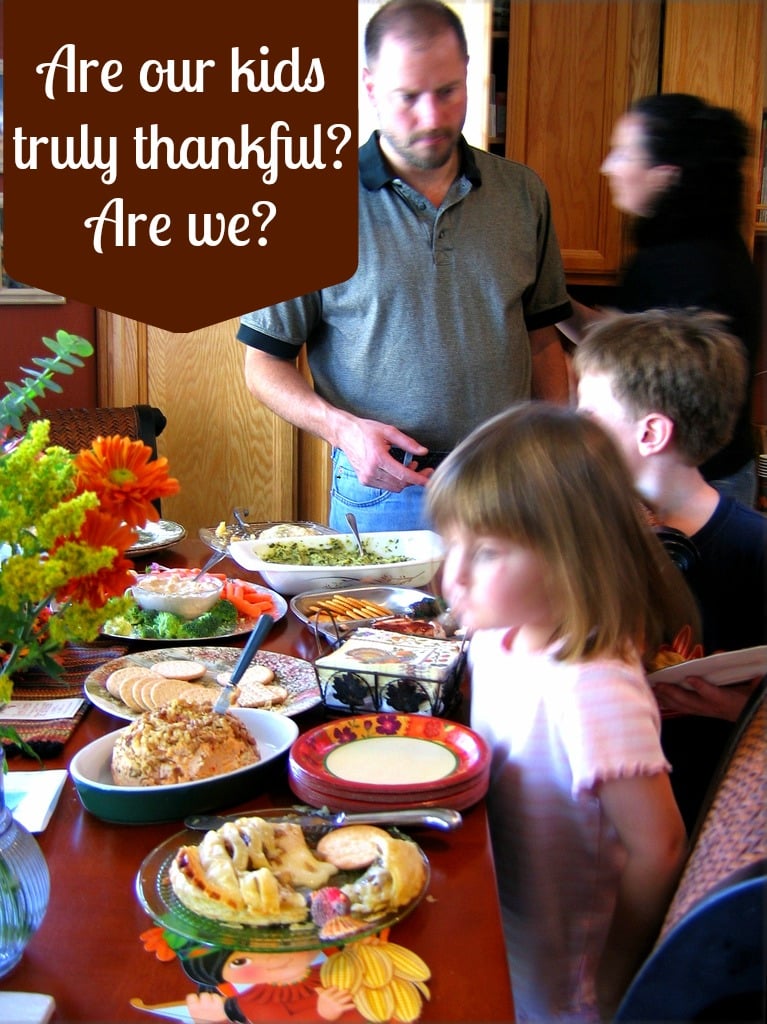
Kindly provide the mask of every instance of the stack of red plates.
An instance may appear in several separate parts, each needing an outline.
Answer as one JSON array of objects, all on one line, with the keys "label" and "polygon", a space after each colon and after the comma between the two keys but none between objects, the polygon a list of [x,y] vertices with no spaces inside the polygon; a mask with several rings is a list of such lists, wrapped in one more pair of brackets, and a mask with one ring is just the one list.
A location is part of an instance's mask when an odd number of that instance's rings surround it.
[{"label": "stack of red plates", "polygon": [[326,806],[332,810],[362,810],[440,806],[462,810],[479,801],[487,792],[490,769],[490,751],[482,737],[463,725],[435,717],[390,713],[380,713],[340,719],[317,727],[299,737],[292,746],[289,756],[289,778],[291,789],[303,802],[316,807]]}]

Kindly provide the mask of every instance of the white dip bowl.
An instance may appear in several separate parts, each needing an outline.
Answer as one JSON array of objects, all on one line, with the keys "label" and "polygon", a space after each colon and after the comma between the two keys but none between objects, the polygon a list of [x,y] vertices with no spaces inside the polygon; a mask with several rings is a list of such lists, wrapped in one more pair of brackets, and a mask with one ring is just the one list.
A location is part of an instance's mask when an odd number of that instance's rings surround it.
[{"label": "white dip bowl", "polygon": [[223,579],[205,574],[196,581],[189,575],[168,570],[163,572],[151,573],[139,577],[135,585],[130,588],[133,598],[142,609],[163,612],[169,612],[185,619],[194,619],[210,610],[220,598],[223,587]]}]

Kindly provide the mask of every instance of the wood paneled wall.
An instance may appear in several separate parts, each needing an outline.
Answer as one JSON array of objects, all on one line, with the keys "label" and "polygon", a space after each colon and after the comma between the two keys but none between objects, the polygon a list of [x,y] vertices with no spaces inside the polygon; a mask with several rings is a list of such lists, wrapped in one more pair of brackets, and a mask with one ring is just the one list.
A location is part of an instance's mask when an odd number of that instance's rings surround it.
[{"label": "wood paneled wall", "polygon": [[765,10],[764,0],[667,0],[665,7],[662,92],[680,91],[699,95],[713,103],[736,110],[751,128],[753,152],[745,167],[744,234],[750,243],[753,239],[754,210],[757,199],[758,147],[763,105],[766,101],[762,93],[763,71],[761,65]]},{"label": "wood paneled wall", "polygon": [[245,387],[243,369],[243,345],[236,340],[237,319],[185,334],[172,333],[109,314],[101,314],[99,334],[101,405],[120,405],[144,402],[160,407],[169,422],[158,440],[159,453],[168,457],[172,473],[181,481],[181,494],[163,501],[163,515],[182,524],[194,535],[202,526],[215,526],[221,519],[230,519],[233,506],[245,506],[254,520],[291,519],[298,515],[297,460],[297,432],[254,400]]}]

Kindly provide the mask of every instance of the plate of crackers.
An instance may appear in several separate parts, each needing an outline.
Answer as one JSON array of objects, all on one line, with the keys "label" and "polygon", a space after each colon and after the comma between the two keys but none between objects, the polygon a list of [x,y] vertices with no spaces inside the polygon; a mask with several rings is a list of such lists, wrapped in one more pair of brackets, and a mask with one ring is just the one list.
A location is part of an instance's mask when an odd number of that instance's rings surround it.
[{"label": "plate of crackers", "polygon": [[[84,684],[85,696],[96,706],[115,717],[131,721],[143,712],[162,707],[174,700],[206,704],[215,702],[222,686],[227,684],[241,651],[236,647],[196,647],[157,649],[129,654],[102,664],[88,675]],[[238,684],[231,703],[233,707],[260,708],[292,717],[321,703],[321,696],[313,666],[310,662],[292,656],[259,650]]]},{"label": "plate of crackers", "polygon": [[444,603],[433,595],[417,589],[381,585],[345,589],[334,592],[323,591],[302,593],[290,599],[290,608],[299,619],[332,641],[336,640],[358,627],[387,619],[419,616],[420,621],[426,621],[429,617],[436,619],[444,609]]}]

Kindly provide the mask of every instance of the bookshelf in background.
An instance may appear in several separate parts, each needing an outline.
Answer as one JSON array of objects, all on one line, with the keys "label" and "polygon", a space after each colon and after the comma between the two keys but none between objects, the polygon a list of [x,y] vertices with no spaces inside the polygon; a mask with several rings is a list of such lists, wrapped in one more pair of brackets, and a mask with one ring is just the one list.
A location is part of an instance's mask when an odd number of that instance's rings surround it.
[{"label": "bookshelf in background", "polygon": [[759,198],[756,208],[756,220],[755,231],[760,234],[767,234],[767,110],[764,110],[762,118],[762,125],[760,143],[758,168]]},{"label": "bookshelf in background", "polygon": [[[752,414],[758,458],[757,466],[759,487],[758,507],[767,515],[767,475],[763,475],[767,458],[767,338],[767,289],[762,289],[762,305],[763,341],[758,350],[752,400]],[[767,108],[763,111],[758,166],[758,181],[754,244],[754,260],[759,281],[767,281]]]},{"label": "bookshelf in background", "polygon": [[510,2],[506,0],[493,0],[490,65],[490,102],[488,132],[488,149],[498,155],[505,156],[506,140],[507,84],[508,78],[509,50]]}]

